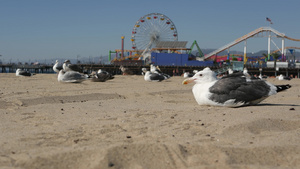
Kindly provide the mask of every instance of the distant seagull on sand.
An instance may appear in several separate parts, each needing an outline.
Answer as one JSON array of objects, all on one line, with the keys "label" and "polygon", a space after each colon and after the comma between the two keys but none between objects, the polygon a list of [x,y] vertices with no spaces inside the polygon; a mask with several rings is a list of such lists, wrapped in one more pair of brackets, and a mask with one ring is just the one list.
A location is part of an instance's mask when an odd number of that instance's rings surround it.
[{"label": "distant seagull on sand", "polygon": [[150,66],[150,72],[153,73],[158,73],[162,74],[163,73],[158,66],[154,66],[152,63]]},{"label": "distant seagull on sand", "polygon": [[36,75],[31,73],[30,72],[25,70],[17,69],[16,72],[16,76],[29,76]]},{"label": "distant seagull on sand", "polygon": [[171,76],[162,72],[158,66],[155,67],[152,63],[150,66],[150,72],[153,73],[159,74],[165,77],[167,77],[167,79],[171,78]]},{"label": "distant seagull on sand", "polygon": [[187,84],[193,82],[197,83],[193,87],[192,91],[196,100],[199,105],[205,105],[220,106],[235,107],[251,105],[257,104],[265,99],[270,96],[287,89],[291,87],[290,85],[274,85],[266,81],[260,80],[261,79],[250,80],[242,73],[234,73],[230,75],[224,76],[218,80],[216,77],[215,72],[211,71],[210,68],[206,68],[196,74],[191,78],[184,80],[182,84]]},{"label": "distant seagull on sand", "polygon": [[167,79],[169,78],[163,75],[164,74],[157,73],[153,73],[149,71],[146,71],[145,76],[144,74],[144,79],[145,81],[154,82],[160,82]]},{"label": "distant seagull on sand", "polygon": [[104,70],[100,69],[98,70],[98,74],[102,74],[107,76],[107,80],[112,79],[114,79],[114,76],[110,73]]},{"label": "distant seagull on sand", "polygon": [[261,72],[258,77],[262,80],[268,79],[267,78],[267,76],[266,75],[262,75]]},{"label": "distant seagull on sand", "polygon": [[288,77],[285,76],[281,74],[277,77],[279,81],[280,80],[292,80],[290,79],[292,78]]},{"label": "distant seagull on sand", "polygon": [[65,62],[63,64],[63,70],[66,71],[72,71],[81,72],[82,74],[83,70],[80,66],[79,66],[75,64],[71,64],[70,60],[65,60]]},{"label": "distant seagull on sand", "polygon": [[260,79],[258,78],[260,77],[256,77],[249,74],[247,68],[244,68],[243,71],[233,70],[230,68],[228,70],[228,74],[231,76],[243,76],[245,77],[247,81],[256,80]]},{"label": "distant seagull on sand", "polygon": [[62,65],[59,65],[59,61],[57,59],[56,62],[53,67],[53,69],[56,73],[60,73],[58,72],[63,69]]},{"label": "distant seagull on sand", "polygon": [[184,72],[183,77],[186,78],[193,77],[191,76],[195,75],[189,72]]},{"label": "distant seagull on sand", "polygon": [[114,76],[110,73],[101,69],[99,69],[98,72],[94,73],[92,76],[91,81],[94,82],[104,82],[111,79],[114,79]]},{"label": "distant seagull on sand", "polygon": [[153,73],[162,73],[159,68],[155,67],[152,63],[150,66],[150,72]]},{"label": "distant seagull on sand", "polygon": [[121,70],[123,75],[133,75],[133,71],[128,68],[125,68],[122,64],[119,69]]},{"label": "distant seagull on sand", "polygon": [[75,83],[79,83],[87,79],[88,78],[84,75],[78,72],[73,71],[69,71],[65,72],[64,70],[60,70],[58,76],[58,81],[61,82]]},{"label": "distant seagull on sand", "polygon": [[[239,72],[240,71],[234,70],[233,70],[230,68],[228,68],[228,74],[231,74]],[[248,73],[246,68],[246,70],[245,71],[245,68],[243,72],[246,73]]]}]

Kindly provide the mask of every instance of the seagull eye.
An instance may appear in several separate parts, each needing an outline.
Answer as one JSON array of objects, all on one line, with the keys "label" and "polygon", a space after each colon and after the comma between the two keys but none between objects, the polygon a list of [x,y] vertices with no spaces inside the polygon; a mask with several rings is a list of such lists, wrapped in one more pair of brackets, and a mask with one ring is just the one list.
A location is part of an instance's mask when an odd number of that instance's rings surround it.
[{"label": "seagull eye", "polygon": [[202,76],[202,74],[199,74],[199,76]]}]

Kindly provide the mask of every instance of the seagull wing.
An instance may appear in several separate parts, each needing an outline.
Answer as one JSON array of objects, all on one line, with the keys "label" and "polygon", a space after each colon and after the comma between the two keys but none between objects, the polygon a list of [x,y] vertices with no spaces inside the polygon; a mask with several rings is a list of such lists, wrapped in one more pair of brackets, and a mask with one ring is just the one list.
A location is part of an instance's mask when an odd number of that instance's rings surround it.
[{"label": "seagull wing", "polygon": [[20,72],[19,70],[19,75],[26,76],[31,76],[31,73],[29,71],[21,70]]},{"label": "seagull wing", "polygon": [[86,77],[78,72],[73,71],[69,71],[65,73],[63,77],[63,81],[70,82],[81,82],[86,79]]},{"label": "seagull wing", "polygon": [[155,81],[161,81],[166,79],[166,77],[160,74],[154,73],[153,72],[150,76],[150,80]]},{"label": "seagull wing", "polygon": [[257,100],[261,100],[269,96],[269,93],[271,89],[271,86],[264,81],[260,80],[248,81],[247,82],[245,78],[239,77],[226,77],[228,78],[223,78],[218,81],[212,86],[208,89],[212,93],[210,97],[211,100],[221,103],[223,103],[231,99],[233,99],[235,104],[236,103],[249,103],[254,102]]}]

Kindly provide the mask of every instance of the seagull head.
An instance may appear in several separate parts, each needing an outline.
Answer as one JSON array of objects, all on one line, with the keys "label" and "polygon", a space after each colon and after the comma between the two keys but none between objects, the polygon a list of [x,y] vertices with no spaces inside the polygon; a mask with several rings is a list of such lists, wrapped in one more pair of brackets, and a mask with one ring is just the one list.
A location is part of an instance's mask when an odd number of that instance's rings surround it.
[{"label": "seagull head", "polygon": [[198,70],[193,70],[194,75],[195,74],[199,72]]},{"label": "seagull head", "polygon": [[146,73],[147,72],[147,68],[142,68],[142,72]]},{"label": "seagull head", "polygon": [[150,71],[153,72],[157,69],[156,68],[152,63],[150,66]]},{"label": "seagull head", "polygon": [[188,77],[189,72],[184,72],[184,77]]},{"label": "seagull head", "polygon": [[233,72],[233,71],[230,67],[228,70],[228,74],[232,74]]},{"label": "seagull head", "polygon": [[70,63],[70,60],[65,60],[64,63]]},{"label": "seagull head", "polygon": [[18,68],[16,71],[16,75],[18,76],[20,71],[22,70]]},{"label": "seagull head", "polygon": [[243,71],[244,74],[247,74],[248,72],[247,68],[244,68]]},{"label": "seagull head", "polygon": [[206,68],[201,71],[200,71],[193,76],[193,77],[186,79],[181,83],[183,84],[188,84],[192,82],[198,83],[202,83],[211,82],[217,80],[216,74],[211,69],[207,67],[208,68]]}]

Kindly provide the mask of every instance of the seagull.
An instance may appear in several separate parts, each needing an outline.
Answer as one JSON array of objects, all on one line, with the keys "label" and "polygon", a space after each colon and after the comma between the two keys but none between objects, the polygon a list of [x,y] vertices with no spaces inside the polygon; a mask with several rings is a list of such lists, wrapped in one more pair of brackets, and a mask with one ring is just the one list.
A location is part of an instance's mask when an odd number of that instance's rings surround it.
[{"label": "seagull", "polygon": [[233,71],[230,67],[228,70],[228,74],[232,74],[233,72]]},{"label": "seagull", "polygon": [[29,76],[36,75],[29,72],[30,71],[22,70],[18,68],[16,71],[16,76]]},{"label": "seagull", "polygon": [[133,73],[129,68],[125,68],[122,64],[119,69],[121,70],[123,75],[133,75]]},{"label": "seagull", "polygon": [[244,68],[243,71],[233,70],[230,68],[228,70],[228,74],[232,76],[243,76],[245,77],[247,81],[256,80],[260,79],[260,78],[249,74],[247,68]]},{"label": "seagull", "polygon": [[258,77],[262,80],[268,79],[267,78],[267,76],[266,75],[262,75],[261,72]]},{"label": "seagull", "polygon": [[280,80],[292,80],[290,79],[292,78],[288,77],[285,76],[281,74],[277,77],[279,81]]},{"label": "seagull", "polygon": [[183,77],[186,78],[193,77],[194,74],[188,72],[184,72]]},{"label": "seagull", "polygon": [[80,83],[87,79],[87,76],[84,75],[78,72],[74,71],[68,71],[60,70],[58,76],[58,81],[61,82],[77,83]]},{"label": "seagull", "polygon": [[158,66],[156,68],[152,63],[150,66],[150,72],[153,73],[162,73]]},{"label": "seagull", "polygon": [[108,72],[101,69],[99,69],[98,72],[93,74],[92,77],[91,81],[96,82],[105,82],[107,80],[114,79],[114,76]]},{"label": "seagull", "polygon": [[102,74],[107,76],[108,79],[106,80],[113,79],[114,79],[114,76],[110,73],[104,70],[100,69],[98,70],[98,74]]},{"label": "seagull", "polygon": [[198,70],[193,70],[194,75],[195,74],[199,72]]},{"label": "seagull", "polygon": [[[240,71],[234,70],[233,70],[230,68],[228,68],[228,74],[231,74],[239,72]],[[248,73],[247,68],[246,70],[244,69],[243,73],[249,74]]]},{"label": "seagull", "polygon": [[159,74],[163,76],[167,77],[167,79],[171,78],[171,76],[162,72],[158,66],[156,68],[152,63],[150,66],[150,72],[153,73]]},{"label": "seagull", "polygon": [[[150,72],[153,73],[158,73],[157,69],[158,70],[152,63],[150,66]],[[160,71],[160,73],[161,73],[161,72]]]},{"label": "seagull", "polygon": [[153,73],[149,71],[146,71],[145,76],[144,74],[144,79],[145,81],[154,82],[160,82],[167,79],[169,78],[161,74],[157,73]]},{"label": "seagull", "polygon": [[59,66],[59,62],[57,59],[56,62],[53,67],[53,69],[56,73],[60,73],[58,72],[64,68],[60,65]]},{"label": "seagull", "polygon": [[194,95],[195,99],[199,105],[223,106],[230,107],[237,107],[250,105],[254,105],[259,103],[268,97],[277,93],[285,90],[291,87],[289,84],[285,85],[274,85],[266,81],[258,79],[249,80],[243,73],[235,73],[225,76],[218,80],[215,73],[208,67],[197,73],[191,78],[185,79],[182,84],[187,84],[193,82],[197,83],[193,87],[192,91]]},{"label": "seagull", "polygon": [[72,71],[81,72],[82,74],[83,70],[83,69],[79,66],[75,64],[71,64],[70,60],[65,60],[65,62],[63,64],[63,69],[65,72],[68,71]]}]

